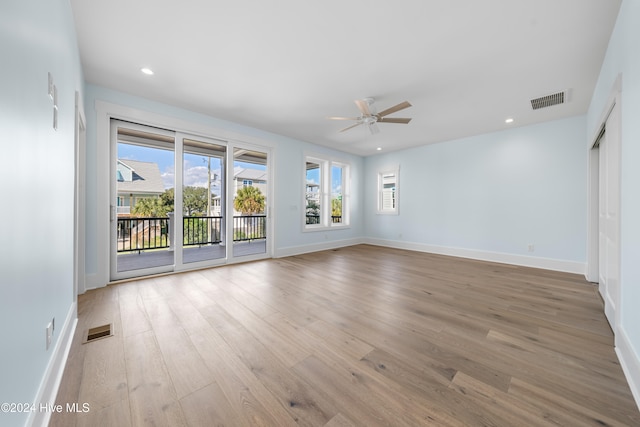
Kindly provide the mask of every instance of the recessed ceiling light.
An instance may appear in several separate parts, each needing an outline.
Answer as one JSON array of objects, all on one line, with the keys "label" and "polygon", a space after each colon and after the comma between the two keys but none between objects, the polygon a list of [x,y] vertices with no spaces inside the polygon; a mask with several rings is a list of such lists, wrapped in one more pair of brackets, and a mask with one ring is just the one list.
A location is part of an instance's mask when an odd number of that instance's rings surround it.
[{"label": "recessed ceiling light", "polygon": [[375,150],[380,151],[383,149],[381,147],[376,147],[378,148]]},{"label": "recessed ceiling light", "polygon": [[508,124],[513,122],[515,120],[512,118],[508,118],[505,120],[505,124],[506,123]]},{"label": "recessed ceiling light", "polygon": [[155,73],[149,68],[145,67],[140,69],[141,72],[147,75],[152,75]]}]

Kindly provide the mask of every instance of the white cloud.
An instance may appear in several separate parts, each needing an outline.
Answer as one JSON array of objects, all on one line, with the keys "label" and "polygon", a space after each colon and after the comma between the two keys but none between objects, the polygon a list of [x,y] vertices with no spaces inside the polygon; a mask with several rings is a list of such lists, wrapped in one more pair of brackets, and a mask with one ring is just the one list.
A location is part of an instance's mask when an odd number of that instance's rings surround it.
[{"label": "white cloud", "polygon": [[173,188],[174,186],[175,178],[175,174],[174,167],[172,166],[168,166],[165,170],[165,171],[161,173],[161,176],[164,186],[165,189]]},{"label": "white cloud", "polygon": [[[191,166],[189,162],[185,162],[185,168],[183,172],[184,176],[183,184],[186,186],[200,187],[207,188],[208,170],[207,166]],[[175,171],[173,166],[168,166],[161,175],[165,189],[173,188],[175,184]],[[219,195],[221,193],[220,186],[220,170],[211,170],[212,183],[211,188],[213,194]]]}]

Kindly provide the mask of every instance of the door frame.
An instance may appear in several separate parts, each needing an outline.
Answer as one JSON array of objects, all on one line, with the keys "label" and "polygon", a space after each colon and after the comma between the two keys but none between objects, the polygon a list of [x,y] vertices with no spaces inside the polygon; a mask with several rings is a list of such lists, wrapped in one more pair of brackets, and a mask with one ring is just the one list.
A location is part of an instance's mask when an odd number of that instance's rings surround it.
[{"label": "door frame", "polygon": [[[205,117],[200,123],[100,100],[95,100],[96,119],[95,152],[96,164],[87,164],[88,170],[93,170],[96,181],[95,194],[90,195],[96,200],[97,211],[88,217],[87,229],[92,231],[88,237],[96,246],[89,248],[87,263],[89,272],[87,276],[87,289],[91,289],[103,287],[112,282],[110,275],[110,236],[109,219],[111,182],[110,161],[110,126],[111,118],[161,128],[167,128],[180,132],[215,139],[228,141],[229,145],[254,146],[263,150],[269,150],[271,172],[275,163],[276,142],[271,140],[238,131],[230,124],[225,127],[220,127],[219,121],[212,117]],[[268,232],[272,237],[275,225],[270,213],[276,201],[276,194],[274,190],[274,179],[270,177],[269,184],[268,216],[272,218],[268,223]],[[267,243],[267,253],[260,258],[272,257],[275,239],[271,238]],[[229,263],[248,261],[252,259],[244,258],[229,261]]]},{"label": "door frame", "polygon": [[[614,82],[607,101],[598,121],[598,125],[589,140],[588,151],[588,222],[587,245],[587,268],[585,274],[587,280],[593,283],[599,283],[599,258],[600,254],[599,241],[599,210],[600,196],[599,179],[601,174],[599,163],[600,151],[598,147],[599,141],[604,131],[606,139],[608,135],[614,135],[613,143],[618,144],[618,156],[621,152],[621,101],[622,77],[620,73]],[[605,313],[609,313],[610,308],[614,308],[612,329],[615,335],[620,318],[620,288],[616,293],[617,301],[610,301],[608,291],[600,284],[598,289],[605,305]],[[609,121],[613,108],[617,108],[615,120]],[[616,267],[620,272],[620,256],[619,255]],[[618,242],[618,251],[620,255],[620,242]],[[620,167],[617,172],[620,179]],[[622,182],[618,178],[618,186]],[[613,128],[614,131],[606,131]],[[618,221],[618,228],[621,222]],[[605,143],[609,142],[608,138]]]},{"label": "door frame", "polygon": [[79,92],[75,91],[75,139],[74,160],[75,164],[74,183],[74,267],[73,290],[73,301],[76,302],[78,294],[84,294],[86,290],[85,254],[86,250],[86,149],[86,121],[83,103]]}]

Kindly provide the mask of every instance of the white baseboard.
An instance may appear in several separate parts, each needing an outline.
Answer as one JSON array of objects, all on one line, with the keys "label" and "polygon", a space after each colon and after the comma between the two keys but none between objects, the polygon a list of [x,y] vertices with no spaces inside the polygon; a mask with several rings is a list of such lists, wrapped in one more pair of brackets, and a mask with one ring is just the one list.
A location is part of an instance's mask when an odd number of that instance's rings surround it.
[{"label": "white baseboard", "polygon": [[[43,405],[54,405],[55,401],[62,378],[66,363],[73,339],[77,323],[77,304],[75,301],[71,306],[68,312],[67,317],[61,330],[59,338],[54,346],[51,358],[44,375],[34,402],[37,408]],[[30,413],[25,426],[40,426],[44,427],[48,426],[51,415],[50,411],[35,411]]]},{"label": "white baseboard", "polygon": [[616,345],[615,349],[619,360],[628,383],[637,405],[640,410],[640,356],[634,349],[624,329],[618,326],[615,338]]},{"label": "white baseboard", "polygon": [[335,241],[324,242],[315,244],[304,245],[281,248],[274,251],[274,258],[278,258],[297,255],[319,251],[335,249],[365,243],[364,239],[360,238],[353,238],[355,239],[350,239]]},{"label": "white baseboard", "polygon": [[582,262],[569,261],[519,255],[487,251],[483,251],[432,245],[410,242],[371,238],[366,238],[363,243],[394,248],[466,258],[529,267],[572,273],[584,275],[586,272],[586,263]]}]

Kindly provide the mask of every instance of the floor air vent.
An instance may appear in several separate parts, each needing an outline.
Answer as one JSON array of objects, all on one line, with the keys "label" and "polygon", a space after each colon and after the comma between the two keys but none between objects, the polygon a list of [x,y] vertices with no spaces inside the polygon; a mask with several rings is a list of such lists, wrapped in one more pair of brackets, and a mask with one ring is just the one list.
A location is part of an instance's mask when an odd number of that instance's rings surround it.
[{"label": "floor air vent", "polygon": [[112,336],[113,327],[111,323],[106,325],[104,325],[88,329],[85,334],[84,340],[82,344],[95,341],[99,339],[106,338]]},{"label": "floor air vent", "polygon": [[533,110],[535,110],[548,107],[565,103],[567,99],[566,93],[567,92],[563,91],[537,98],[530,101]]}]

